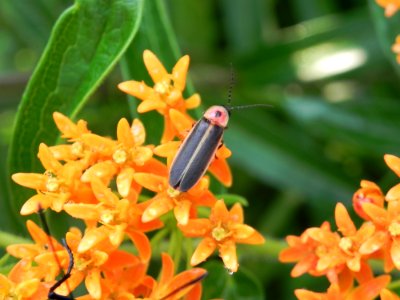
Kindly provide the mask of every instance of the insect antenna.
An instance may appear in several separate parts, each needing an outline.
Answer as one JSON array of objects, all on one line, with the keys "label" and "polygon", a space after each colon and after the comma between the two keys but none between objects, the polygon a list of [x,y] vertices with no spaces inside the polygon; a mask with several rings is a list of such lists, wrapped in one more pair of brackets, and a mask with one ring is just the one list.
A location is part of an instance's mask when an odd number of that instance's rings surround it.
[{"label": "insect antenna", "polygon": [[64,239],[62,239],[62,243],[64,247],[67,251],[69,258],[69,263],[68,268],[66,273],[62,270],[60,260],[56,253],[55,248],[51,235],[50,229],[46,220],[43,209],[39,206],[38,213],[39,217],[43,230],[46,232],[48,240],[48,245],[54,256],[54,258],[61,270],[62,276],[49,290],[48,297],[51,300],[75,300],[71,292],[69,296],[65,296],[57,294],[55,290],[62,284],[71,276],[71,272],[74,265],[74,260],[73,255],[71,250]]},{"label": "insect antenna", "polygon": [[235,73],[233,68],[233,64],[231,62],[230,64],[230,76],[231,74],[230,82],[228,90],[227,103],[226,107],[231,107],[232,100],[233,88],[236,82],[235,79]]}]

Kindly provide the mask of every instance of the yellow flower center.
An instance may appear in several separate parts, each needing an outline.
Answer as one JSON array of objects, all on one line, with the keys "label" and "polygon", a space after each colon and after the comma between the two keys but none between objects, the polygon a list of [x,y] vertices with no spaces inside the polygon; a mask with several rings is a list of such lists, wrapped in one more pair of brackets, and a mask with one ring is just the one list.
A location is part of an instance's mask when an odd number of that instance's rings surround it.
[{"label": "yellow flower center", "polygon": [[83,154],[83,144],[80,142],[76,142],[71,145],[71,151],[73,155],[78,156],[82,156]]},{"label": "yellow flower center", "polygon": [[122,164],[126,162],[128,156],[125,150],[121,149],[117,149],[113,154],[113,160],[118,164]]},{"label": "yellow flower center", "polygon": [[339,243],[339,246],[342,250],[346,252],[350,251],[350,250],[353,245],[353,243],[351,239],[347,237],[343,237],[343,239],[342,237]]},{"label": "yellow flower center", "polygon": [[176,198],[178,195],[179,197],[180,191],[176,190],[171,187],[169,187],[167,191],[168,196],[172,198]]},{"label": "yellow flower center", "polygon": [[220,241],[224,239],[230,235],[229,231],[221,227],[217,227],[212,230],[212,236],[216,241]]},{"label": "yellow flower center", "polygon": [[397,221],[393,221],[395,222],[392,222],[389,226],[388,230],[389,232],[392,236],[396,236],[400,235],[400,225]]},{"label": "yellow flower center", "polygon": [[112,212],[108,211],[103,213],[102,212],[101,219],[102,223],[107,224],[111,223],[114,219],[114,216]]},{"label": "yellow flower center", "polygon": [[46,183],[46,187],[47,191],[51,192],[55,192],[59,189],[60,185],[58,179],[54,177],[50,177],[47,181]]},{"label": "yellow flower center", "polygon": [[154,85],[154,90],[158,93],[162,95],[163,95],[167,94],[170,90],[170,85],[169,81],[164,81],[166,80],[159,82]]}]

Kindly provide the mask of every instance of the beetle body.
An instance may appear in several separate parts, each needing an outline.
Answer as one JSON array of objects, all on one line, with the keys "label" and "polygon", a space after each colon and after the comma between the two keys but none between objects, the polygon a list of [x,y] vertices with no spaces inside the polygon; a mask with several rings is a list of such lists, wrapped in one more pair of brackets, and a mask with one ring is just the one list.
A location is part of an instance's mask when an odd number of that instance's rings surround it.
[{"label": "beetle body", "polygon": [[216,152],[221,144],[223,133],[229,121],[229,108],[222,106],[213,106],[208,109],[200,120],[193,127],[186,138],[183,142],[174,159],[171,166],[169,176],[169,185],[173,188],[179,191],[184,192],[193,187],[200,179],[204,174],[215,156]]}]

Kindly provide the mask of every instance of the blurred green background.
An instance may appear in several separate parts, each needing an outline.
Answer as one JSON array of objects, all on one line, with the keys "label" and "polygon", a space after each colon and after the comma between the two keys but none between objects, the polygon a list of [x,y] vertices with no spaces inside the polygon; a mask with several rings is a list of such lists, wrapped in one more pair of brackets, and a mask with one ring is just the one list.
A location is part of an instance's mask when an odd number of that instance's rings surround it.
[{"label": "blurred green background", "polygon": [[[201,94],[204,106],[193,115],[198,117],[204,108],[214,104],[226,104],[230,79],[230,66],[232,62],[235,76],[232,104],[269,103],[273,105],[273,109],[255,109],[234,112],[224,138],[225,143],[234,152],[230,162],[233,168],[234,184],[228,192],[244,196],[250,204],[245,210],[247,222],[258,229],[270,239],[279,240],[290,234],[300,234],[306,227],[318,226],[325,220],[332,221],[335,202],[342,201],[350,208],[353,191],[357,190],[361,178],[375,181],[385,190],[399,181],[385,165],[382,155],[386,153],[400,155],[400,103],[399,66],[390,50],[396,35],[400,33],[400,12],[388,21],[373,0],[305,0],[235,0],[203,1],[169,0],[156,1],[164,14],[144,11],[142,25],[161,16],[169,26],[165,32],[153,28],[151,36],[139,26],[139,31],[123,60],[123,64],[117,64],[76,117],[87,119],[90,129],[99,134],[115,135],[115,125],[122,116],[132,118],[131,105],[124,94],[116,88],[117,83],[128,78],[139,80],[144,78],[128,76],[144,74],[140,51],[135,48],[152,44],[142,40],[159,40],[160,48],[149,48],[163,59],[163,46],[190,56],[191,89]],[[53,26],[59,16],[73,2],[64,0],[0,1],[0,149],[1,175],[0,179],[1,221],[2,230],[19,233],[21,223],[14,212],[10,190],[19,190],[9,179],[6,161],[18,105],[31,74],[46,44]],[[247,252],[247,248],[241,248],[241,268],[250,270],[260,283],[267,299],[293,299],[293,288],[302,287],[322,291],[327,284],[307,276],[292,280],[289,275],[291,266],[278,264],[275,250],[265,253]],[[149,142],[155,143],[158,139],[151,135],[157,126],[149,125]],[[168,59],[163,61],[168,69],[172,68],[174,60]],[[157,115],[151,115],[154,124],[161,124]],[[216,185],[215,192],[226,192]],[[177,43],[165,38],[175,36]]]}]

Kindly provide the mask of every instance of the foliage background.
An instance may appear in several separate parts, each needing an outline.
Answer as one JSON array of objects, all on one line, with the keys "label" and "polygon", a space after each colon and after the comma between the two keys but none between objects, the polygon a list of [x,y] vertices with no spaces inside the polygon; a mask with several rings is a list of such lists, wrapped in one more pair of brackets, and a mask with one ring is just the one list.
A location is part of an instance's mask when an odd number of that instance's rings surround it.
[{"label": "foliage background", "polygon": [[[383,10],[372,1],[356,0],[327,1],[309,0],[221,0],[217,1],[145,0],[143,14],[138,33],[122,58],[98,83],[86,104],[83,100],[68,111],[73,117],[86,119],[94,133],[113,135],[117,121],[123,116],[130,118],[134,115],[133,102],[116,88],[117,83],[125,79],[147,80],[141,57],[142,50],[149,47],[170,69],[179,53],[191,56],[190,74],[193,84],[188,88],[201,94],[204,108],[210,105],[226,103],[230,78],[230,62],[235,70],[234,104],[271,103],[275,108],[234,112],[224,140],[233,153],[231,160],[235,182],[229,192],[245,197],[250,205],[245,209],[247,222],[258,229],[269,239],[266,246],[258,249],[239,248],[242,273],[231,277],[223,271],[208,281],[246,291],[256,284],[265,296],[250,296],[246,299],[293,299],[293,288],[302,287],[322,291],[326,283],[306,276],[298,279],[289,278],[290,267],[276,262],[280,241],[288,234],[299,234],[307,227],[320,225],[323,220],[332,221],[334,205],[338,200],[350,207],[352,195],[362,178],[373,180],[384,188],[393,185],[397,178],[384,166],[383,153],[400,155],[399,122],[400,101],[399,68],[390,49],[400,24],[399,13],[389,20],[383,17]],[[35,124],[37,109],[16,120],[16,112],[25,88],[49,38],[52,28],[60,14],[74,3],[64,0],[6,0],[0,2],[0,177],[0,225],[2,230],[25,235],[18,212],[21,202],[27,199],[23,191],[10,182],[9,173],[15,171],[34,171],[37,165],[27,163],[21,170],[9,150],[13,135],[18,147],[31,147],[31,140],[18,139],[20,132],[13,132],[13,125]],[[155,114],[146,118],[149,140],[156,143],[159,119]],[[32,157],[20,157],[19,163],[36,160],[37,146],[29,152]],[[60,232],[66,231],[61,224],[53,222],[51,226]],[[44,125],[55,132],[55,126],[51,122]],[[88,29],[99,24],[87,20]],[[214,191],[225,192],[220,186],[215,185]],[[245,299],[244,295],[238,294],[237,299]]]}]

